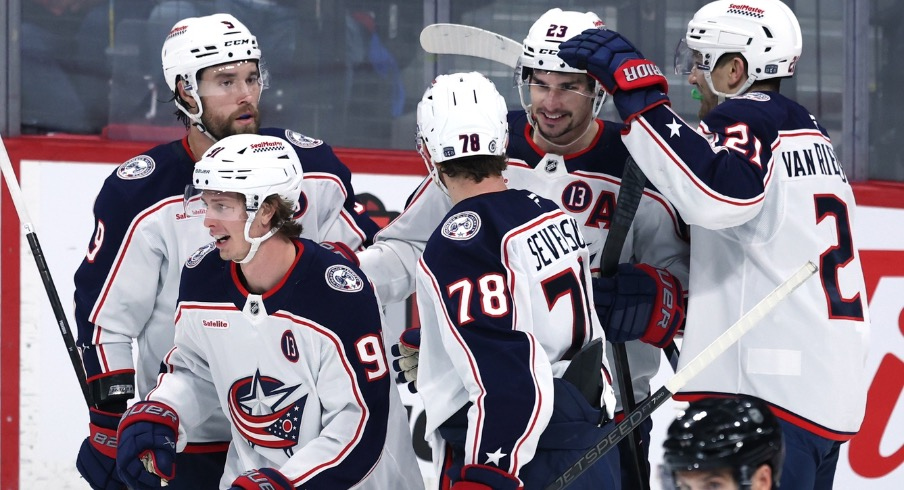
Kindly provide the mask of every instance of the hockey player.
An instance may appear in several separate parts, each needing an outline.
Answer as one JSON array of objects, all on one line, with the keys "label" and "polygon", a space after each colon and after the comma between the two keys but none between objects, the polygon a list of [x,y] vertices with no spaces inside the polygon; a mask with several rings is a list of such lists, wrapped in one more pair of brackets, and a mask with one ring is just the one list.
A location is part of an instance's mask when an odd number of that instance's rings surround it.
[{"label": "hockey player", "polygon": [[148,397],[127,410],[119,426],[117,462],[121,479],[133,489],[156,489],[183,469],[174,462],[176,452],[184,450],[186,433],[217,411],[231,422],[232,442],[219,488],[288,490],[298,488],[416,489],[423,486],[411,443],[405,412],[390,376],[382,339],[382,316],[372,288],[357,266],[315,242],[297,237],[303,226],[294,220],[303,173],[294,147],[282,138],[250,134],[229,136],[216,143],[194,167],[192,183],[201,196],[186,199],[186,210],[199,202],[206,210],[203,226],[214,241],[194,252],[183,268],[175,319],[175,346],[165,357],[166,370]]},{"label": "hockey player", "polygon": [[[422,336],[418,385],[426,409],[428,434],[436,430],[442,439],[434,444],[434,461],[442,466],[440,476],[455,489],[491,489],[543,488],[609,429],[599,427],[601,398],[610,418],[615,407],[601,341],[604,335],[590,302],[589,253],[577,221],[548,200],[526,190],[508,189],[502,176],[508,132],[505,100],[485,76],[475,72],[438,76],[417,107],[418,145],[434,183],[454,204],[428,241],[417,270],[417,294]],[[616,488],[620,485],[617,452],[613,452],[573,484],[574,488]],[[597,347],[591,386],[577,386],[561,378],[578,352],[588,345]]]},{"label": "hockey player", "polygon": [[[508,112],[509,128],[508,165],[503,174],[509,188],[527,189],[556,203],[579,223],[591,257],[585,265],[593,272],[599,271],[600,255],[607,235],[628,153],[620,139],[621,124],[596,119],[605,94],[584,70],[571,68],[554,55],[560,42],[588,28],[603,25],[594,13],[572,12],[554,8],[536,20],[526,37],[517,75],[523,110]],[[664,314],[655,307],[657,294],[665,288],[680,298],[681,290],[672,280],[686,283],[688,248],[683,232],[683,225],[674,209],[655,189],[646,188],[622,254],[622,261],[667,269],[674,274],[644,266],[623,266],[614,280],[594,280],[597,296],[609,304],[598,304],[599,317],[611,341],[623,342],[645,337],[651,344],[666,345],[674,333],[682,307],[679,303]],[[378,234],[373,245],[359,254],[363,271],[376,283],[381,300],[389,303],[403,300],[414,291],[416,263],[429,236],[452,206],[448,197],[437,189],[430,176],[417,189],[403,213]],[[627,342],[635,399],[639,402],[650,394],[650,379],[659,371],[660,349],[639,341]],[[647,436],[653,423],[649,420],[642,426]],[[649,449],[647,437],[641,450],[646,457]],[[670,327],[664,330],[656,325],[661,322]],[[630,457],[630,451],[622,451],[622,457]],[[662,321],[669,314],[675,321]],[[633,288],[635,295],[624,293]]]},{"label": "hockey player", "polygon": [[670,425],[663,445],[664,449],[662,478],[663,488],[679,490],[702,490],[709,489],[732,490],[768,490],[779,487],[784,455],[781,426],[767,404],[756,398],[742,395],[737,397],[703,399],[692,402]]},{"label": "hockey player", "polygon": [[[97,408],[91,410],[90,434],[80,449],[76,467],[93,488],[123,488],[114,471],[116,426],[129,398],[145,396],[155,384],[163,357],[173,345],[172,319],[175,309],[181,265],[199,247],[211,240],[204,230],[184,212],[182,203],[185,187],[190,183],[193,165],[215,141],[235,133],[257,133],[278,136],[291,143],[305,169],[297,218],[304,228],[303,236],[316,240],[342,243],[355,250],[370,239],[377,228],[367,215],[356,213],[349,171],[325,143],[289,130],[273,128],[260,129],[259,100],[267,77],[258,64],[262,55],[251,32],[231,15],[219,14],[197,18],[188,18],[174,25],[162,48],[163,69],[176,103],[178,117],[185,123],[189,133],[183,139],[160,145],[122,164],[106,181],[94,203],[95,229],[85,258],[75,275],[75,319],[90,391]],[[191,489],[217,488],[229,436],[226,420],[212,420],[188,433],[189,450],[180,454],[181,475],[169,487]],[[133,363],[132,340],[138,343],[137,363]]]},{"label": "hockey player", "polygon": [[810,259],[820,267],[820,280],[807,282],[737,344],[686,385],[676,399],[690,400],[709,395],[745,393],[768,401],[781,421],[787,447],[781,487],[797,489],[831,488],[840,445],[858,432],[865,410],[867,382],[864,370],[868,344],[869,319],[863,275],[853,232],[856,208],[853,193],[826,131],[805,108],[779,93],[781,79],[792,76],[802,50],[800,26],[791,9],[777,0],[744,4],[725,0],[706,4],[689,23],[683,45],[689,50],[676,67],[703,95],[698,132],[691,129],[669,106],[664,76],[616,31],[590,30],[563,44],[559,55],[573,66],[588,69],[613,95],[616,107],[628,125],[622,138],[647,176],[678,209],[692,229],[689,315],[683,344],[682,365],[691,359],[786,277]]}]

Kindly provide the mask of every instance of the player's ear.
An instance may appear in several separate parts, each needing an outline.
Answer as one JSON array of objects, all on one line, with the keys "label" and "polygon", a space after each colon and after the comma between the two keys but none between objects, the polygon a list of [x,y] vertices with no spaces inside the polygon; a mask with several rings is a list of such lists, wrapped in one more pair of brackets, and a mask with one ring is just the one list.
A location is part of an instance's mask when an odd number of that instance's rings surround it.
[{"label": "player's ear", "polygon": [[772,468],[767,464],[762,464],[757,469],[751,479],[751,490],[768,490],[772,489]]},{"label": "player's ear", "polygon": [[177,92],[179,97],[183,102],[193,113],[197,112],[197,104],[194,98],[185,88],[186,81],[180,78],[177,82],[176,87]]},{"label": "player's ear", "polygon": [[277,207],[271,199],[266,199],[261,205],[257,212],[261,224],[267,229],[269,229],[275,225],[275,216],[277,209]]},{"label": "player's ear", "polygon": [[740,56],[734,56],[730,62],[730,69],[728,74],[729,82],[733,88],[740,86],[746,81],[747,77],[746,65],[744,59]]}]

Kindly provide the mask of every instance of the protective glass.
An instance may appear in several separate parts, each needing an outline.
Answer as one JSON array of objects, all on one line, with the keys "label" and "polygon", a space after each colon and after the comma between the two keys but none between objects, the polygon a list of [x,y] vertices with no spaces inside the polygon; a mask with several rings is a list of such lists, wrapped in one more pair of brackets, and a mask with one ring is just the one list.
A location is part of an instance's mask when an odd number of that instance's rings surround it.
[{"label": "protective glass", "polygon": [[592,91],[584,89],[580,89],[575,86],[561,86],[557,87],[535,82],[529,83],[525,82],[521,85],[528,89],[533,96],[545,97],[555,93],[559,94],[560,96],[575,95],[588,98],[592,98],[596,95]]},{"label": "protective glass", "polygon": [[674,66],[675,74],[687,76],[691,74],[694,68],[699,70],[708,71],[708,67],[703,64],[703,55],[698,51],[691,49],[687,44],[686,40],[683,37],[676,46],[674,56]]},{"label": "protective glass", "polygon": [[184,193],[183,204],[186,218],[207,218],[225,221],[246,221],[247,215],[244,198],[241,194],[233,192],[224,192],[198,189],[189,183]]},{"label": "protective glass", "polygon": [[[228,63],[206,68],[201,75],[198,81],[198,94],[203,97],[218,96],[231,96],[254,95],[260,98],[260,92],[269,87],[269,75],[263,63],[258,64],[255,60],[245,60],[234,63]],[[248,64],[257,64],[258,70],[245,69]]]}]

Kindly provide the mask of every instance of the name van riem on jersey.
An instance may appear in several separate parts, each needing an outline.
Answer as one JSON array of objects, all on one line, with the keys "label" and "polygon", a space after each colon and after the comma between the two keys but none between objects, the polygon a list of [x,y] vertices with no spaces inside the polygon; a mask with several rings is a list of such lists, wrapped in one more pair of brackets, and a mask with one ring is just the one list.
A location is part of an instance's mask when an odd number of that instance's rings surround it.
[{"label": "name van riem on jersey", "polygon": [[802,177],[816,175],[838,175],[843,182],[847,182],[847,178],[838,162],[832,146],[824,143],[813,143],[812,148],[804,148],[799,150],[785,151],[781,152],[781,158],[784,164],[788,177]]},{"label": "name van riem on jersey", "polygon": [[527,238],[528,247],[533,255],[537,260],[536,271],[540,270],[567,253],[587,247],[579,230],[577,222],[572,217],[564,217],[555,222],[545,226]]}]

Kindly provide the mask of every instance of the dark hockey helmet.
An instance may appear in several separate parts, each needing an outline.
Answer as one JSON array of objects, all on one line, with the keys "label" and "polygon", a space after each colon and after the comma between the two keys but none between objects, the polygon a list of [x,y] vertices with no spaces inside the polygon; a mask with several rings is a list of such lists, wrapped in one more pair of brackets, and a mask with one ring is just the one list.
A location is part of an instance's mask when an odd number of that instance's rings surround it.
[{"label": "dark hockey helmet", "polygon": [[711,470],[731,467],[741,488],[749,488],[752,475],[763,463],[772,467],[773,487],[778,487],[784,458],[784,451],[781,428],[778,421],[766,403],[756,398],[742,395],[736,398],[709,398],[693,402],[669,427],[664,445],[663,468],[664,477],[671,479],[676,471]]}]

